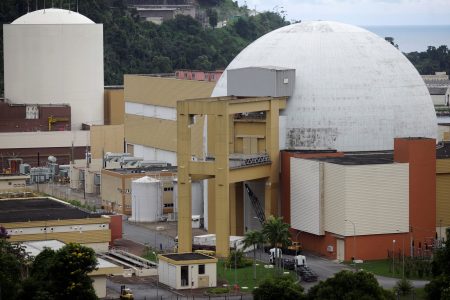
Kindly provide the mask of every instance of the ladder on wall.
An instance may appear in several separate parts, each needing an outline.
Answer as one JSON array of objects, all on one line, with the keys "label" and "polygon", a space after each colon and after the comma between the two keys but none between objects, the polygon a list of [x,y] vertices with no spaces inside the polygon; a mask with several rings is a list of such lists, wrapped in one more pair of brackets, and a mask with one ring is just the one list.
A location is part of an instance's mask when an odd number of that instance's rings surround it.
[{"label": "ladder on wall", "polygon": [[245,184],[245,188],[249,197],[251,201],[252,206],[256,214],[258,219],[262,226],[265,222],[265,214],[260,202],[256,196],[247,184]]}]

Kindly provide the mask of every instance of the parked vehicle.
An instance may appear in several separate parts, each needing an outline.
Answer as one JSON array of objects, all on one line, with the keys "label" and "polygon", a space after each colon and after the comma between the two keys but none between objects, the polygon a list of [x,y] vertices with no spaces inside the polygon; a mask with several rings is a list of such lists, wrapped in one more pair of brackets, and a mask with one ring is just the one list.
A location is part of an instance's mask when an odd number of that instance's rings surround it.
[{"label": "parked vehicle", "polygon": [[279,248],[273,248],[269,250],[269,261],[271,264],[275,264],[275,259],[282,259],[282,250]]},{"label": "parked vehicle", "polygon": [[124,285],[121,286],[120,300],[133,300],[134,298],[132,291]]},{"label": "parked vehicle", "polygon": [[296,255],[300,253],[301,253],[302,249],[301,243],[299,242],[292,242],[291,245],[284,249],[283,250],[284,253],[290,255]]}]

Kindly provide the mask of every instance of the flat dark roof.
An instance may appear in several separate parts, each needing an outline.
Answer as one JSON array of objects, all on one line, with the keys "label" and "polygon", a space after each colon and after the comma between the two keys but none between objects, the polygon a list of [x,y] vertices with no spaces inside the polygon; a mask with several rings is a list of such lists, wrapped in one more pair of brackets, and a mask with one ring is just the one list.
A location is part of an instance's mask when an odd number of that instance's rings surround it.
[{"label": "flat dark roof", "polygon": [[316,160],[326,162],[343,165],[358,165],[381,164],[389,164],[393,163],[393,153],[365,153],[363,154],[346,154],[342,157],[333,157],[313,158]]},{"label": "flat dark roof", "polygon": [[215,258],[199,253],[176,253],[172,254],[167,254],[161,255],[167,258],[171,259],[175,261],[179,261],[198,260],[203,260],[208,259],[215,260]]},{"label": "flat dark roof", "polygon": [[47,198],[32,198],[28,199],[10,199],[0,200],[0,223],[22,222],[33,221],[60,220],[90,218],[99,218],[101,214],[90,213],[73,206],[66,204]]},{"label": "flat dark roof", "polygon": [[436,158],[438,159],[449,158],[450,156],[450,142],[442,142],[438,144],[436,148]]}]

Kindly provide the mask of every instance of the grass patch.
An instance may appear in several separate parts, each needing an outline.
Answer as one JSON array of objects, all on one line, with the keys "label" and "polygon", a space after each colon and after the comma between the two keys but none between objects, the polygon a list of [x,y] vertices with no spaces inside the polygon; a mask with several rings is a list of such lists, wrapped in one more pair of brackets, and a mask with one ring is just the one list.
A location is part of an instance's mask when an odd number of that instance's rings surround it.
[{"label": "grass patch", "polygon": [[[363,261],[365,263],[357,264],[357,268],[370,272],[376,275],[394,278],[402,278],[402,262],[395,262],[396,266],[394,274],[391,269],[392,260],[375,260],[373,261]],[[427,276],[420,277],[414,274],[409,276],[406,271],[404,276],[408,279],[429,280],[432,278]],[[346,262],[349,266],[353,266],[350,262]]]},{"label": "grass patch", "polygon": [[[150,261],[155,262],[157,261],[157,256],[159,253],[151,248],[147,247],[141,257]],[[156,256],[155,254],[156,252]]]},{"label": "grass patch", "polygon": [[[280,276],[280,271],[275,269],[268,269],[264,268],[264,263],[257,261],[256,272],[256,281],[253,279],[254,273],[253,265],[241,268],[236,269],[236,281],[239,287],[248,287],[247,291],[252,292],[255,286],[259,286],[259,283],[268,278],[276,276]],[[234,285],[235,279],[235,272],[234,268],[226,268],[223,260],[219,260],[217,267],[218,278],[226,281],[230,286]],[[295,272],[287,271],[293,276],[295,276]]]},{"label": "grass patch", "polygon": [[403,300],[413,300],[411,299],[418,300],[427,300],[425,290],[422,288],[414,288],[411,294],[409,295],[404,295],[398,296],[398,298],[396,299]]},{"label": "grass patch", "polygon": [[217,288],[212,288],[208,289],[207,293],[216,295],[229,293],[230,291],[230,289],[225,287],[215,287]]}]

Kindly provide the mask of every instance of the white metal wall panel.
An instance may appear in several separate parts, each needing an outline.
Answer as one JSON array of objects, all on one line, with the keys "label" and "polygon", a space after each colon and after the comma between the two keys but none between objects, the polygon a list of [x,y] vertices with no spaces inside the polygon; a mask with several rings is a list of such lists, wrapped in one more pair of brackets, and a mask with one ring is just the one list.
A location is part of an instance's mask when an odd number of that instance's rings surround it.
[{"label": "white metal wall panel", "polygon": [[153,105],[143,104],[126,101],[125,104],[125,113],[135,115],[149,117],[162,119],[176,121],[176,109],[174,108],[165,107]]},{"label": "white metal wall panel", "polygon": [[[386,164],[351,166],[346,166],[345,177],[346,201],[345,205],[346,215],[346,219],[350,220],[356,224],[356,235],[363,235],[380,234],[402,232],[408,232],[409,222],[409,164],[396,164]],[[345,236],[353,235],[353,225],[349,222],[345,222]]]},{"label": "white metal wall panel", "polygon": [[177,163],[177,156],[176,152],[169,151],[141,145],[137,144],[134,144],[134,156],[137,157],[141,157],[145,159],[143,160],[154,160],[167,162],[173,164],[171,165],[176,165]]},{"label": "white metal wall panel", "polygon": [[320,162],[313,160],[295,158],[291,158],[290,161],[291,165],[290,172],[291,183],[290,187],[291,191],[291,197],[290,201],[291,205],[291,227],[299,230],[317,235],[323,235],[321,223],[321,189]]},{"label": "white metal wall panel", "polygon": [[345,172],[346,170],[344,166],[335,164],[325,163],[324,166],[324,231],[330,232],[344,236],[345,230],[344,220],[346,219],[345,214]]}]

